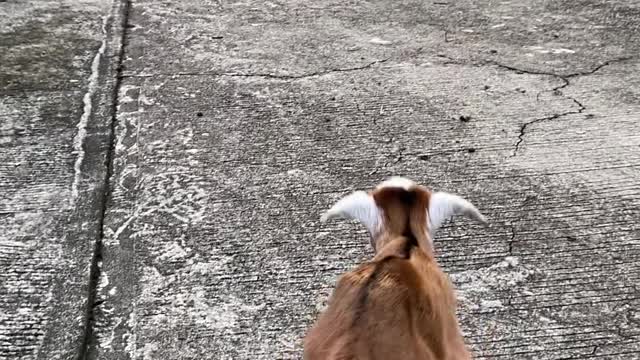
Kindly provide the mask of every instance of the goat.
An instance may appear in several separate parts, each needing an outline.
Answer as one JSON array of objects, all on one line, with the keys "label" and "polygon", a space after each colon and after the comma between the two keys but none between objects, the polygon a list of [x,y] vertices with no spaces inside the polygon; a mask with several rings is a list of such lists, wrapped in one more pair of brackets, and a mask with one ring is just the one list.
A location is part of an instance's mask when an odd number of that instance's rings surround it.
[{"label": "goat", "polygon": [[448,277],[440,268],[434,256],[432,241],[435,232],[445,220],[453,215],[465,215],[486,225],[486,219],[470,202],[456,195],[442,192],[434,192],[405,178],[393,177],[368,192],[357,191],[341,199],[322,216],[322,222],[335,218],[356,219],[368,229],[375,254],[372,260],[360,265],[341,276],[325,310],[304,338],[304,360],[353,360],[399,359],[408,360],[453,360],[472,359],[465,343],[458,324],[455,293]]}]

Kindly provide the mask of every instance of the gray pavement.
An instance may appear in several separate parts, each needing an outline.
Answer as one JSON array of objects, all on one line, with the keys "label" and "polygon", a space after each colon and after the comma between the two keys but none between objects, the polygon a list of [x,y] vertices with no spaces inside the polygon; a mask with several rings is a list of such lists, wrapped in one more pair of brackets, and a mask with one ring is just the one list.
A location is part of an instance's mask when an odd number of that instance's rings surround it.
[{"label": "gray pavement", "polygon": [[111,137],[111,115],[120,38],[115,35],[117,16],[109,16],[121,6],[102,1],[9,1],[0,2],[0,359],[71,359],[80,356],[89,330],[88,321],[94,301],[91,278],[97,279],[96,246],[101,238],[108,150]]},{"label": "gray pavement", "polygon": [[319,224],[319,214],[346,192],[369,187],[390,175],[403,175],[434,188],[458,193],[473,201],[493,224],[487,229],[458,218],[443,228],[436,241],[437,257],[458,288],[462,327],[477,359],[636,359],[640,357],[640,26],[640,4],[636,1],[434,1],[430,2],[258,1],[36,1],[6,0],[0,6],[0,359],[298,359],[303,335],[324,305],[338,275],[371,256],[364,230],[352,223]]}]

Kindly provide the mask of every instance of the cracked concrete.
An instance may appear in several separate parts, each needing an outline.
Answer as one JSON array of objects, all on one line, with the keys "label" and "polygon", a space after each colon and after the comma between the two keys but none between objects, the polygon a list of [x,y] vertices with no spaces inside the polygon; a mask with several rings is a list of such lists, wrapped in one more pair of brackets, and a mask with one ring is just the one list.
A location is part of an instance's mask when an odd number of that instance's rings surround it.
[{"label": "cracked concrete", "polygon": [[[518,139],[514,146],[512,157],[516,156],[521,144],[524,140],[526,130],[529,126],[539,122],[559,119],[565,116],[575,114],[580,114],[587,109],[581,102],[574,98],[564,95],[561,91],[572,84],[569,79],[582,76],[588,76],[593,74],[605,67],[618,62],[632,60],[632,57],[628,56],[606,61],[596,66],[591,70],[579,72],[574,72],[564,75],[546,71],[524,69],[504,64],[494,60],[484,61],[471,63],[472,66],[494,66],[514,72],[518,74],[543,75],[558,78],[563,83],[548,90],[539,91],[536,95],[536,100],[539,100],[541,94],[547,92],[551,92],[555,95],[566,97],[575,103],[578,107],[578,111],[569,111],[531,120],[531,121],[522,124],[518,135]],[[455,58],[442,54],[438,54],[439,57],[447,59],[446,65],[470,65],[463,60]]]},{"label": "cracked concrete", "polygon": [[339,68],[317,71],[311,73],[295,75],[262,73],[189,73],[185,72],[169,74],[122,74],[119,78],[141,78],[163,76],[175,77],[182,76],[214,76],[237,77],[252,77],[285,80],[295,80],[316,77],[335,73],[357,71],[367,69],[377,64],[383,63],[389,60],[389,58],[373,61],[361,66],[346,68]]},{"label": "cracked concrete", "polygon": [[112,94],[115,87],[115,64],[110,61],[118,55],[118,7],[101,1],[53,1],[23,2],[7,1],[0,4],[0,157],[0,359],[68,359],[82,357],[90,327],[95,290],[92,283],[101,229],[108,155],[106,148],[109,142]]},{"label": "cracked concrete", "polygon": [[[552,89],[550,91],[561,96],[566,96],[559,91],[571,85],[569,79],[574,77],[591,75],[603,68],[617,62],[631,60],[631,57],[625,57],[608,61],[596,66],[590,71],[572,73],[565,75],[561,75],[553,73],[540,71],[524,70],[513,67],[495,62],[490,62],[502,68],[503,68],[520,73],[539,75],[547,75],[556,77],[562,80],[563,84]],[[542,118],[532,120],[523,124],[520,129],[517,142],[515,144],[512,156],[516,156],[521,144],[523,143],[527,127],[534,124],[542,121],[555,120],[568,115],[575,114],[579,114],[588,109],[579,101],[572,97],[566,97],[573,101],[578,107],[578,111],[571,111]],[[538,93],[535,99],[539,98],[540,93]]]},{"label": "cracked concrete", "polygon": [[[454,281],[459,295],[461,325],[477,359],[523,358],[548,359],[635,359],[640,353],[639,250],[640,82],[640,6],[631,1],[548,2],[544,1],[339,2],[259,1],[114,1],[112,7],[90,0],[21,2],[9,0],[0,5],[0,190],[0,359],[298,359],[304,332],[324,306],[338,275],[371,256],[364,230],[349,223],[319,224],[319,214],[346,192],[369,187],[390,175],[405,175],[434,188],[459,193],[474,202],[492,222],[487,229],[457,218],[446,225],[436,240],[438,260]],[[101,31],[103,17],[107,17],[106,34]]]}]

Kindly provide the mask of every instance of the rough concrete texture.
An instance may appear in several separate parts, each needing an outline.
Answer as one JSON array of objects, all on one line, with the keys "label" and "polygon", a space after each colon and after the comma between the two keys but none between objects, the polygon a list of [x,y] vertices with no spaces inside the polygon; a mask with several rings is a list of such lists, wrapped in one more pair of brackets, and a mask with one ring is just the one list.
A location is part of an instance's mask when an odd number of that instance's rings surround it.
[{"label": "rough concrete texture", "polygon": [[[372,255],[363,229],[349,222],[319,224],[319,215],[344,193],[370,187],[390,175],[405,175],[431,187],[458,193],[473,201],[493,224],[485,229],[458,218],[443,229],[436,240],[438,259],[459,290],[461,324],[477,359],[634,359],[640,356],[640,170],[640,4],[634,1],[447,1],[288,1],[215,1],[117,1],[113,7],[73,16],[80,37],[94,39],[59,51],[60,56],[84,56],[81,62],[45,60],[54,69],[31,64],[25,81],[2,59],[3,118],[32,122],[22,133],[2,124],[2,188],[2,224],[2,275],[35,293],[1,286],[7,321],[0,321],[0,339],[10,345],[5,357],[44,358],[73,351],[98,359],[300,359],[301,339],[327,300],[339,275]],[[98,85],[88,134],[96,134],[95,157],[77,173],[75,144],[93,58],[100,49],[105,40],[104,89]],[[60,204],[73,197],[73,180],[79,173],[87,190],[67,209]],[[60,74],[79,75],[75,92],[60,92]],[[14,5],[13,17],[31,18],[35,3]],[[106,202],[102,208],[105,169],[101,160],[112,160]],[[31,30],[0,23],[14,41]],[[103,36],[100,26],[104,14],[111,14],[112,29]],[[9,164],[24,156],[30,167],[19,172]],[[115,104],[113,142],[109,142],[110,104]],[[120,45],[116,19],[124,21],[124,41]],[[92,2],[69,2],[70,13]],[[23,36],[21,42],[38,41],[51,46],[53,41]],[[23,93],[32,94],[17,105],[9,102]],[[24,53],[11,47],[8,63]],[[20,80],[26,89],[45,87],[43,94],[21,90]],[[109,87],[117,86],[117,97],[108,101]],[[92,258],[92,245],[97,238],[100,251]],[[20,311],[25,298],[34,306]]]},{"label": "rough concrete texture", "polygon": [[101,1],[6,1],[0,2],[0,359],[73,359],[83,353],[89,310],[93,304],[91,276],[95,273],[95,249],[101,233],[108,151],[111,134],[111,112],[115,81],[115,67],[120,37],[116,36],[119,3],[115,5]]}]

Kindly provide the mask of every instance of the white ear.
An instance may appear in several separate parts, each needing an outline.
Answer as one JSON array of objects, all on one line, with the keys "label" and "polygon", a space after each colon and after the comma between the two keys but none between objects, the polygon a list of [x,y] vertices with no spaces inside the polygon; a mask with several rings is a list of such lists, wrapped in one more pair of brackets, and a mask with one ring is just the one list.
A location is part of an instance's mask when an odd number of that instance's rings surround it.
[{"label": "white ear", "polygon": [[432,236],[437,231],[444,221],[454,215],[464,215],[485,224],[487,223],[486,219],[476,208],[473,204],[459,196],[443,192],[436,192],[431,194],[429,202],[429,226]]},{"label": "white ear", "polygon": [[335,218],[354,219],[362,223],[369,231],[372,234],[376,232],[381,222],[381,218],[380,211],[372,196],[363,191],[357,191],[341,199],[320,218],[322,222]]}]

